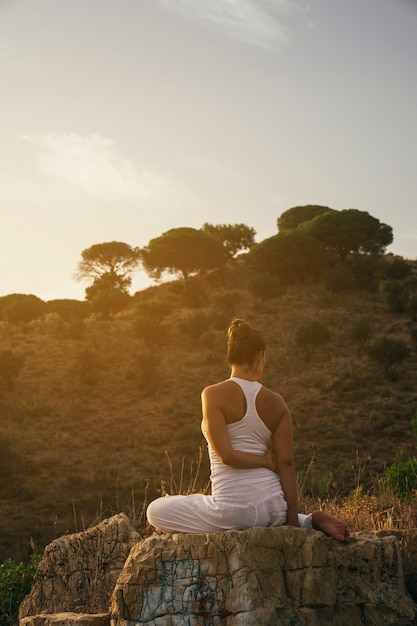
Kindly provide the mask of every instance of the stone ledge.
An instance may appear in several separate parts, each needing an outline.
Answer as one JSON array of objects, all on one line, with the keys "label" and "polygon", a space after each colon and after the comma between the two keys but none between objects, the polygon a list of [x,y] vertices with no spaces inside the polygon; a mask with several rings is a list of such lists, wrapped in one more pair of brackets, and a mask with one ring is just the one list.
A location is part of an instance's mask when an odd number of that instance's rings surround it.
[{"label": "stone ledge", "polygon": [[24,618],[21,619],[19,623],[23,626],[110,626],[110,614],[108,613],[89,614],[85,613],[63,612],[62,613],[46,614],[46,613]]}]

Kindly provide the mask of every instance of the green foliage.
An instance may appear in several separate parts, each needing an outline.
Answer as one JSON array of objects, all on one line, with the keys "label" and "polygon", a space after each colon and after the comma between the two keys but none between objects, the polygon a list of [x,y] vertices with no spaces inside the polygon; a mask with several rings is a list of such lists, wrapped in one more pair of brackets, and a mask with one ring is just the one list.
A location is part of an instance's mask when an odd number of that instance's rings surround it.
[{"label": "green foliage", "polygon": [[88,278],[95,280],[100,279],[105,276],[109,285],[122,290],[127,288],[131,283],[131,274],[137,267],[140,261],[140,253],[139,248],[134,248],[124,242],[113,241],[94,245],[82,251],[81,255],[82,259],[78,265],[77,279],[81,280]]},{"label": "green foliage", "polygon": [[313,237],[328,249],[337,252],[342,260],[350,253],[382,254],[393,239],[391,227],[385,224],[381,224],[378,219],[373,217],[367,212],[354,209],[327,212],[319,215],[312,220],[301,224],[299,228]]},{"label": "green foliage", "polygon": [[372,332],[372,327],[370,319],[368,316],[361,316],[353,322],[351,327],[350,336],[358,345],[358,353],[361,354],[364,346],[366,342],[370,339]]},{"label": "green foliage", "polygon": [[207,306],[209,298],[208,293],[202,281],[199,276],[191,276],[184,284],[184,299],[185,305],[191,308],[198,308],[202,307]]},{"label": "green foliage", "polygon": [[266,272],[279,277],[284,285],[300,282],[305,282],[316,280],[325,268],[332,264],[333,257],[326,252],[318,242],[308,235],[297,230],[289,230],[269,238],[260,243],[253,246],[248,255],[248,262],[260,273]]},{"label": "green foliage", "polygon": [[141,249],[141,260],[146,271],[152,278],[160,278],[163,272],[175,274],[186,279],[191,275],[201,271],[220,267],[225,263],[224,245],[216,238],[204,231],[188,227],[181,227],[168,230],[160,236],[151,240],[146,247]]},{"label": "green foliage", "polygon": [[412,266],[406,261],[400,257],[394,257],[391,262],[387,262],[384,271],[384,278],[387,279],[397,280],[401,280],[407,277],[411,274],[412,270]]},{"label": "green foliage", "polygon": [[308,361],[310,361],[318,346],[322,345],[330,340],[330,334],[328,328],[320,322],[314,320],[305,323],[298,327],[295,338],[297,345],[303,348]]},{"label": "green foliage", "polygon": [[91,312],[91,305],[87,302],[74,299],[54,299],[56,300],[51,300],[46,303],[46,311],[52,313],[56,313],[65,321],[73,323],[85,320]]},{"label": "green foliage", "polygon": [[406,306],[406,311],[410,317],[413,323],[417,321],[417,294],[413,294],[409,296]]},{"label": "green foliage", "polygon": [[398,379],[400,369],[404,361],[409,357],[410,351],[408,346],[403,340],[390,337],[381,334],[365,347],[366,354],[371,360],[377,363],[385,377],[389,380],[394,381]]},{"label": "green foliage", "polygon": [[349,268],[354,278],[356,286],[361,289],[374,292],[378,290],[379,281],[385,269],[386,263],[385,259],[382,257],[374,255],[356,255],[349,259]]},{"label": "green foliage", "polygon": [[330,212],[335,210],[328,207],[317,205],[305,205],[303,206],[296,206],[289,209],[280,215],[277,221],[278,230],[281,232],[297,228],[301,223],[307,222],[324,213]]},{"label": "green foliage", "polygon": [[338,264],[323,272],[323,281],[327,289],[333,294],[344,291],[349,291],[354,286],[354,279],[350,270],[346,265]]},{"label": "green foliage", "polygon": [[201,335],[207,331],[210,327],[210,320],[209,315],[205,312],[201,311],[197,311],[192,313],[183,319],[179,323],[179,327],[182,333],[186,335],[193,345],[199,340]]},{"label": "green foliage", "polygon": [[23,294],[12,294],[0,298],[0,312],[1,310],[3,320],[15,325],[26,324],[42,316],[46,310],[45,302],[36,296]]},{"label": "green foliage", "polygon": [[114,281],[107,273],[99,278],[95,279],[92,285],[86,288],[86,300],[91,303],[92,310],[95,314],[104,319],[112,318],[117,313],[124,309],[130,303],[130,296],[125,287],[114,286]]},{"label": "green foliage", "polygon": [[399,461],[392,464],[387,468],[382,477],[380,483],[382,488],[385,490],[389,489],[394,493],[401,498],[410,498],[417,489],[417,459],[414,457],[404,461]]},{"label": "green foliage", "polygon": [[406,310],[409,298],[409,294],[407,285],[403,281],[391,279],[380,281],[379,288],[380,292],[383,294],[389,307],[392,312],[400,314],[404,313]]},{"label": "green foliage", "polygon": [[166,324],[159,318],[146,313],[142,314],[138,313],[133,322],[133,330],[136,336],[142,340],[147,348],[158,348],[162,346],[166,343],[168,334]]},{"label": "green foliage", "polygon": [[0,626],[12,626],[18,622],[18,615],[19,607],[25,596],[29,593],[40,557],[37,555],[33,555],[29,564],[18,563],[10,558],[0,563]]},{"label": "green foliage", "polygon": [[11,350],[0,350],[0,377],[4,382],[8,389],[12,390],[23,366],[25,361],[25,355],[15,353]]},{"label": "green foliage", "polygon": [[256,273],[251,276],[248,283],[248,289],[252,294],[263,302],[266,300],[279,297],[286,293],[286,288],[278,276],[267,273]]},{"label": "green foliage", "polygon": [[249,249],[254,243],[256,233],[254,229],[244,224],[220,224],[214,225],[207,223],[202,226],[202,230],[218,239],[223,245],[227,258],[232,258],[239,252]]}]

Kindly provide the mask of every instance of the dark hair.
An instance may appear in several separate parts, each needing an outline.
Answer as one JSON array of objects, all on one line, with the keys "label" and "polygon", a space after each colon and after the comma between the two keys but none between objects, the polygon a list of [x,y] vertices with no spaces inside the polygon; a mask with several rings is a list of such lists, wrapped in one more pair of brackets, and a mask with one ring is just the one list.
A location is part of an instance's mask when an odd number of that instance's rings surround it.
[{"label": "dark hair", "polygon": [[248,364],[252,364],[258,353],[265,350],[265,343],[260,333],[256,330],[247,322],[236,317],[230,324],[227,333],[227,357],[230,364],[235,364],[239,365]]}]

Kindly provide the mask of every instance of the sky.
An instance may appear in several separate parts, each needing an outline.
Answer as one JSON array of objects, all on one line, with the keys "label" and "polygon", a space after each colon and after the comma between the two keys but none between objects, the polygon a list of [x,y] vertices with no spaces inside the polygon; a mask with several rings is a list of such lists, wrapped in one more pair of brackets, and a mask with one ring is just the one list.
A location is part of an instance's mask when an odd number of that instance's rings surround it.
[{"label": "sky", "polygon": [[[319,204],[339,210],[356,207],[393,227],[394,241],[387,251],[412,259],[417,259],[417,0],[163,0],[0,0],[0,296],[15,293],[33,294],[45,300],[60,298],[83,299],[88,282],[76,282],[75,275],[82,251],[92,245],[115,240],[142,247],[171,228],[186,226],[201,228],[203,224],[245,224],[255,229],[257,242],[276,234],[279,214],[296,205]],[[133,277],[132,293],[154,283],[141,268]]]}]

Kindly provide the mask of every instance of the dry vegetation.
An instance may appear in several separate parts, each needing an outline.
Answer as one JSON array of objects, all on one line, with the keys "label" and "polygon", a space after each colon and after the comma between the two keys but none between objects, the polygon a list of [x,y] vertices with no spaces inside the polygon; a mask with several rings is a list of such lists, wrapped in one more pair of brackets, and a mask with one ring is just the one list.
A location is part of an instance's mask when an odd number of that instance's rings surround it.
[{"label": "dry vegetation", "polygon": [[[410,336],[409,317],[391,313],[381,294],[362,290],[332,295],[320,284],[290,287],[281,297],[261,302],[248,291],[249,269],[241,262],[192,282],[187,292],[181,282],[166,283],[135,294],[130,307],[111,321],[92,319],[72,325],[54,314],[21,327],[0,325],[1,347],[26,355],[25,364],[13,390],[0,386],[0,558],[27,559],[32,538],[39,550],[56,536],[86,527],[110,513],[123,510],[145,531],[143,505],[166,488],[201,489],[207,484],[208,468],[205,452],[199,460],[199,449],[203,442],[200,430],[200,391],[204,386],[229,375],[224,355],[224,335],[229,320],[235,315],[246,318],[264,333],[268,348],[264,383],[283,393],[294,416],[295,455],[303,508],[319,505],[348,519],[354,529],[415,526],[415,499],[401,502],[393,495],[378,492],[378,480],[386,467],[402,455],[414,455],[412,421],[417,409],[417,355]],[[359,354],[357,344],[351,340],[351,324],[361,316],[370,316],[373,335],[386,334],[404,339],[413,350],[396,382],[387,380],[374,363]],[[310,363],[295,342],[296,327],[307,320],[318,320],[330,330],[330,341],[317,350]]]}]

